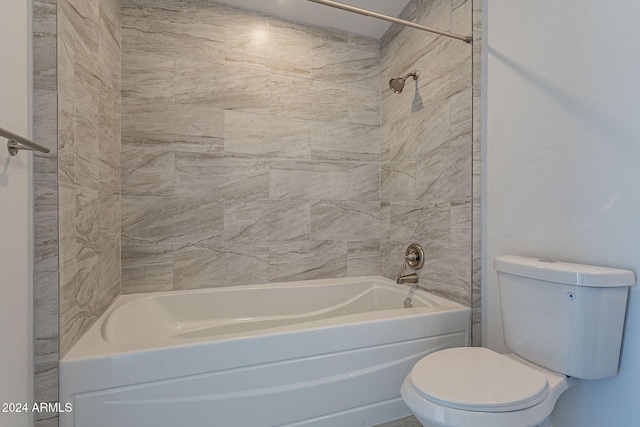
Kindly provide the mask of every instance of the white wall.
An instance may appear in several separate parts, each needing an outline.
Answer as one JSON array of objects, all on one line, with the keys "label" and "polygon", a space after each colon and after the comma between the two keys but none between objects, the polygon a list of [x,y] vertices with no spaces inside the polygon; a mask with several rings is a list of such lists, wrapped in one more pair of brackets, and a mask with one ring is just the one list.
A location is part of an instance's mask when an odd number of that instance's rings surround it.
[{"label": "white wall", "polygon": [[[485,165],[483,281],[485,339],[489,347],[505,352],[493,258],[502,254],[517,254],[628,268],[640,274],[640,26],[640,3],[636,0],[618,0],[614,3],[597,0],[571,2],[552,0],[485,0],[486,30]],[[584,382],[562,396],[553,415],[554,427],[640,426],[640,285],[631,291],[620,373],[612,379]]]},{"label": "white wall", "polygon": [[[22,152],[16,157],[10,157],[6,151],[6,139],[0,137],[0,378],[0,404],[6,402],[28,402],[32,393],[32,349],[31,294],[32,280],[31,213],[32,203],[30,154]],[[30,128],[29,114],[31,93],[30,48],[29,36],[30,30],[30,1],[20,0],[3,0],[0,4],[0,127],[28,137]],[[9,414],[0,412],[0,423],[3,427],[26,426],[30,424],[31,414]]]}]

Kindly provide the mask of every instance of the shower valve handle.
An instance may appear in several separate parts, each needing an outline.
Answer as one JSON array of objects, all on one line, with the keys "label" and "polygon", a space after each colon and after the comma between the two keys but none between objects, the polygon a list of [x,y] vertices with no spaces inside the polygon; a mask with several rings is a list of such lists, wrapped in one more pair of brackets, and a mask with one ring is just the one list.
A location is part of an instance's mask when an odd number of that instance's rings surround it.
[{"label": "shower valve handle", "polygon": [[424,264],[425,259],[424,252],[421,246],[417,243],[413,243],[407,247],[404,258],[406,262],[407,266],[414,270],[418,270],[422,268]]},{"label": "shower valve handle", "polygon": [[410,262],[415,261],[419,259],[419,254],[415,253],[410,253],[405,256],[405,260],[409,261]]}]

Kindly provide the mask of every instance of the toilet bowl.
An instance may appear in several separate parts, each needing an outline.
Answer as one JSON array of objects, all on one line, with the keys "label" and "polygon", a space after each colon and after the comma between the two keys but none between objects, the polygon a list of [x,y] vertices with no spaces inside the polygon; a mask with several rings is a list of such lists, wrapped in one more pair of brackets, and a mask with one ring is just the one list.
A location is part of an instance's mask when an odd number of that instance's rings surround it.
[{"label": "toilet bowl", "polygon": [[635,274],[627,270],[560,262],[516,256],[496,257],[494,265],[497,270],[505,343],[513,354],[500,354],[485,348],[471,347],[447,349],[432,353],[419,360],[406,377],[401,389],[402,399],[424,427],[551,427],[550,416],[560,395],[578,381],[611,377],[617,374],[629,286],[635,285]]},{"label": "toilet bowl", "polygon": [[420,360],[406,377],[401,389],[402,398],[421,424],[427,427],[550,427],[549,417],[559,396],[578,381],[535,365],[513,354],[502,355],[485,348],[464,347],[444,350],[433,353]]}]

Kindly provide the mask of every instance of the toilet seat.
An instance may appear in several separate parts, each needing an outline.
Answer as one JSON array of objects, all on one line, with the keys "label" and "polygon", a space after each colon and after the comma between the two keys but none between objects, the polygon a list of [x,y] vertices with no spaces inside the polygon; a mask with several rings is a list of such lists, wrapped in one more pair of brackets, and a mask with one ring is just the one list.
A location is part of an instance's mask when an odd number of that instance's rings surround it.
[{"label": "toilet seat", "polygon": [[464,347],[444,350],[432,353],[419,361],[414,367],[407,378],[413,388],[421,397],[439,405],[460,410],[480,412],[505,412],[522,410],[537,405],[549,395],[549,385],[545,375],[508,357],[485,348],[473,347]]}]

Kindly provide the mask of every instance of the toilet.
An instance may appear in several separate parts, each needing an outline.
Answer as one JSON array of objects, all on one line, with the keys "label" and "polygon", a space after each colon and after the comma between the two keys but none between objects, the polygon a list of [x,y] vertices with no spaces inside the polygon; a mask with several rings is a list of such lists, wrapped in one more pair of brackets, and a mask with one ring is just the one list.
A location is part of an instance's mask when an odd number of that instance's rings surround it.
[{"label": "toilet", "polygon": [[629,286],[636,284],[633,271],[560,262],[511,255],[496,257],[494,264],[497,271],[504,330],[505,344],[514,353],[500,354],[486,348],[474,347],[452,348],[431,353],[416,363],[403,382],[401,393],[403,400],[424,427],[551,427],[550,415],[560,395],[580,380],[599,379],[613,376],[617,374]]}]

